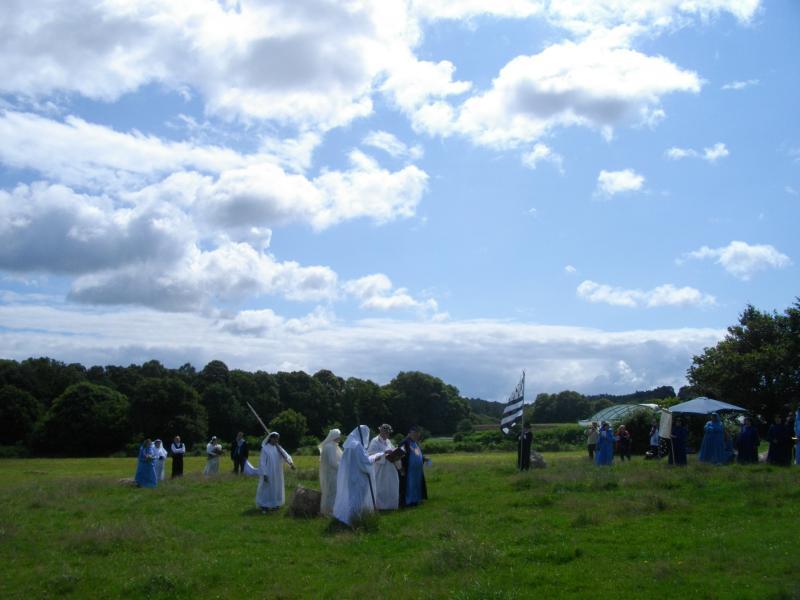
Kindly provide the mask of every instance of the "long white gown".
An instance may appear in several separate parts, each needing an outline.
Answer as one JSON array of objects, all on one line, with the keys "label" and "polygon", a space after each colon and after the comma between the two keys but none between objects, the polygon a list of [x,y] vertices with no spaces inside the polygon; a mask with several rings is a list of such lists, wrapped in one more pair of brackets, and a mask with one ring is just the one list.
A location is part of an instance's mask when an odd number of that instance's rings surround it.
[{"label": "long white gown", "polygon": [[375,491],[376,506],[378,510],[394,510],[398,508],[399,502],[399,477],[397,465],[387,460],[383,454],[396,448],[389,439],[384,439],[378,434],[370,443],[367,451],[369,455],[381,454],[374,462],[375,480],[376,484]]},{"label": "long white gown", "polygon": [[168,453],[166,449],[162,446],[154,446],[155,459],[154,462],[156,473],[156,477],[159,482],[165,480],[165,466]]},{"label": "long white gown", "polygon": [[260,508],[277,508],[283,505],[285,500],[283,463],[293,464],[291,456],[278,445],[269,444],[266,439],[262,443],[260,459],[260,476],[256,494],[256,505]]},{"label": "long white gown", "polygon": [[221,451],[221,445],[217,444],[216,445],[209,443],[207,446],[207,462],[203,472],[206,476],[218,474],[220,461],[219,456],[214,453]]},{"label": "long white gown", "polygon": [[337,486],[337,477],[339,466],[342,456],[342,451],[339,447],[337,441],[330,441],[322,445],[319,470],[321,497],[321,503],[320,510],[321,514],[328,516],[332,515],[336,496]]},{"label": "long white gown", "polygon": [[354,519],[366,512],[374,512],[375,508],[370,489],[370,481],[375,488],[374,475],[372,465],[377,456],[370,457],[361,441],[369,438],[369,428],[363,424],[352,431],[343,446],[344,450],[338,471],[336,496],[333,513],[335,518],[346,524],[351,525]]}]

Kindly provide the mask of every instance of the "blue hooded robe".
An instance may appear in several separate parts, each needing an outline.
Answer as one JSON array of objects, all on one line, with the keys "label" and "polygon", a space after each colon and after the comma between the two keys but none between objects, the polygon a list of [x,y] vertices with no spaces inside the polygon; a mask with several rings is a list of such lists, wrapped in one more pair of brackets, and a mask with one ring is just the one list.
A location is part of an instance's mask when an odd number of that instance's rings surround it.
[{"label": "blue hooded robe", "polygon": [[607,466],[613,463],[615,437],[613,433],[610,429],[601,429],[598,435],[598,439],[595,454],[595,464]]},{"label": "blue hooded robe", "polygon": [[155,457],[154,448],[150,446],[146,448],[142,444],[139,451],[135,480],[138,486],[148,488],[155,488],[157,484],[155,465]]},{"label": "blue hooded robe", "polygon": [[701,462],[705,462],[719,465],[727,462],[727,456],[725,448],[725,432],[724,427],[721,421],[708,421],[704,427],[704,434],[698,458]]}]

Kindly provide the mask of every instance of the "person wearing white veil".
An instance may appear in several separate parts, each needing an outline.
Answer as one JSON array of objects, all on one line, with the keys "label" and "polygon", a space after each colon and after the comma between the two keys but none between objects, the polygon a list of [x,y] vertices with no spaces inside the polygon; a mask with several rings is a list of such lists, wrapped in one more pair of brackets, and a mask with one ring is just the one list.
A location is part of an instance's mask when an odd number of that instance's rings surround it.
[{"label": "person wearing white veil", "polygon": [[338,444],[341,437],[341,431],[335,428],[330,430],[327,436],[318,447],[320,454],[319,481],[320,480],[321,499],[320,512],[326,516],[332,516],[337,488],[337,475],[342,455],[342,451]]},{"label": "person wearing white veil", "polygon": [[154,442],[154,462],[157,480],[161,481],[165,480],[165,465],[168,454],[167,450],[164,448],[160,439],[156,439]]},{"label": "person wearing white veil", "polygon": [[381,454],[371,456],[367,453],[364,440],[369,439],[369,428],[363,424],[353,430],[349,435],[343,446],[344,450],[337,475],[337,487],[333,513],[336,519],[348,525],[365,513],[374,512],[375,508],[373,494],[375,486],[374,475],[372,465]]},{"label": "person wearing white veil", "polygon": [[285,500],[283,462],[287,463],[291,469],[295,469],[291,456],[279,445],[279,432],[272,431],[263,441],[260,457],[260,476],[256,494],[256,505],[264,512],[271,510],[276,510],[284,504]]},{"label": "person wearing white veil", "polygon": [[219,458],[223,451],[221,444],[219,444],[217,436],[213,436],[207,446],[206,450],[207,456],[207,462],[203,473],[205,476],[209,476],[218,474],[219,468]]},{"label": "person wearing white veil", "polygon": [[386,455],[396,449],[389,437],[392,432],[391,425],[384,424],[379,427],[379,434],[370,441],[367,452],[371,455],[381,454],[374,462],[375,480],[375,501],[377,510],[397,510],[399,503],[399,483],[398,464],[389,461]]}]

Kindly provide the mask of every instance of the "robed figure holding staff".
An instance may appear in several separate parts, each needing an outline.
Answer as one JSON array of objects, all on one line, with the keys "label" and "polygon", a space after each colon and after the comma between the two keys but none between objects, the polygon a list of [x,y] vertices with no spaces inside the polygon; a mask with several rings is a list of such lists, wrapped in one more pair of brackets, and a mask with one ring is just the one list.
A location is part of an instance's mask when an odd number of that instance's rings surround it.
[{"label": "robed figure holding staff", "polygon": [[374,463],[375,479],[375,502],[377,510],[397,510],[399,503],[399,478],[397,462],[391,462],[391,453],[396,449],[389,437],[393,431],[389,424],[382,424],[379,429],[379,435],[371,440],[367,451],[369,455],[380,454]]},{"label": "robed figure holding staff", "polygon": [[374,512],[375,508],[374,490],[375,486],[373,464],[381,454],[369,455],[364,444],[369,438],[369,428],[365,425],[360,425],[350,433],[343,446],[343,454],[338,471],[336,495],[333,513],[336,519],[348,525],[352,525],[353,521],[358,519],[362,514]]},{"label": "robed figure holding staff", "polygon": [[326,438],[318,447],[320,454],[320,462],[319,473],[321,496],[320,513],[327,516],[332,516],[336,496],[337,484],[337,478],[339,466],[342,456],[342,451],[338,444],[341,437],[341,431],[335,428],[330,430]]},{"label": "robed figure holding staff", "polygon": [[256,504],[264,513],[268,510],[276,510],[285,503],[285,498],[283,464],[288,464],[294,470],[294,465],[291,457],[279,444],[280,436],[278,432],[273,431],[263,440],[260,458],[260,476],[256,494]]}]

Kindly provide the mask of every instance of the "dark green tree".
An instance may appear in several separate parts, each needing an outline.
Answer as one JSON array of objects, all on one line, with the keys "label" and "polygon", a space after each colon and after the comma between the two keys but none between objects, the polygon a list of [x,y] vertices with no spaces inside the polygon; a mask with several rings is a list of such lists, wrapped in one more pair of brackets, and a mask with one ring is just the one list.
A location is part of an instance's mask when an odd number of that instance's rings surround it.
[{"label": "dark green tree", "polygon": [[760,414],[770,422],[775,414],[785,415],[790,407],[794,408],[800,398],[800,298],[782,314],[765,312],[748,305],[740,316],[737,324],[729,327],[727,335],[716,346],[706,349],[701,355],[695,356],[687,374],[688,381],[699,394],[741,406],[756,414]]},{"label": "dark green tree", "polygon": [[212,360],[202,370],[199,375],[200,384],[203,389],[214,384],[218,384],[227,385],[229,378],[229,370],[227,366],[224,362],[217,360]]},{"label": "dark green tree", "polygon": [[239,400],[233,390],[221,383],[214,383],[207,387],[202,394],[202,403],[207,412],[208,420],[208,435],[216,435],[227,441],[233,440],[237,432],[247,430],[248,426],[252,426],[252,421],[249,410]]},{"label": "dark green tree", "polygon": [[277,372],[276,378],[279,388],[281,404],[300,413],[307,419],[308,429],[313,435],[322,436],[324,427],[329,423],[329,409],[325,404],[327,397],[326,390],[322,383],[302,371],[289,372]]},{"label": "dark green tree", "polygon": [[205,439],[208,432],[208,420],[205,407],[201,404],[199,396],[196,391],[179,379],[173,378],[150,378],[142,380],[130,398],[130,421],[133,433],[138,437],[148,436],[152,438],[161,437],[166,446],[175,435],[180,435],[185,443],[194,443]]},{"label": "dark green tree", "polygon": [[42,407],[39,401],[28,392],[12,385],[3,385],[0,389],[0,444],[12,445],[20,442],[27,443],[42,412]]},{"label": "dark green tree", "polygon": [[395,429],[403,433],[412,425],[421,425],[436,435],[455,433],[457,423],[471,414],[467,401],[460,397],[458,390],[454,386],[446,384],[440,379],[421,372],[400,372],[387,386],[387,403]]},{"label": "dark green tree", "polygon": [[298,448],[300,441],[307,431],[307,421],[305,417],[298,412],[291,409],[287,409],[275,416],[269,423],[269,427],[270,431],[277,431],[280,435],[280,444],[288,451],[293,451]]},{"label": "dark green tree", "polygon": [[129,409],[129,401],[123,394],[106,387],[83,382],[71,386],[55,399],[44,417],[36,434],[37,447],[60,454],[80,456],[105,454],[121,449],[125,443],[130,426],[128,419]]}]

